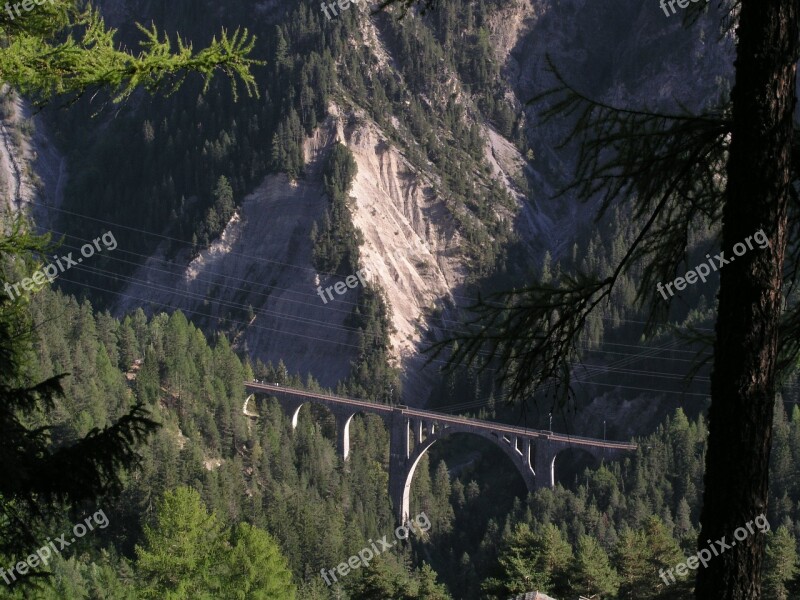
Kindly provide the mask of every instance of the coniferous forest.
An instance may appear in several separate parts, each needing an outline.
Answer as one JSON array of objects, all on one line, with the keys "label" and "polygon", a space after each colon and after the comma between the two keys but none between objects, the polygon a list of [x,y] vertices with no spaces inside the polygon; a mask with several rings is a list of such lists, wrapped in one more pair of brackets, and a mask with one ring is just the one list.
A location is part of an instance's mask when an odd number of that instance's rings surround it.
[{"label": "coniferous forest", "polygon": [[[141,450],[141,466],[124,480],[120,496],[64,513],[42,527],[44,531],[68,531],[75,518],[103,508],[110,522],[52,561],[53,588],[19,591],[18,597],[46,598],[233,597],[233,589],[252,589],[253,597],[329,598],[330,591],[319,574],[395,527],[385,489],[389,434],[379,419],[357,418],[352,431],[352,463],[343,471],[335,451],[335,430],[332,415],[304,408],[295,431],[281,409],[272,401],[249,405],[245,415],[243,381],[259,376],[295,387],[320,390],[314,378],[287,373],[283,365],[242,363],[223,335],[211,342],[179,312],[147,318],[140,310],[120,321],[60,293],[41,292],[30,307],[34,321],[43,323],[30,343],[32,378],[41,379],[66,371],[64,398],[47,419],[59,443],[69,443],[123,415],[134,397],[142,401],[160,426]],[[506,598],[534,587],[565,598],[574,590],[610,598],[686,598],[687,581],[665,587],[653,565],[668,569],[690,554],[696,538],[707,428],[703,415],[690,420],[680,408],[666,417],[653,434],[638,439],[640,450],[627,461],[586,469],[553,490],[541,490],[527,499],[513,467],[497,470],[498,451],[489,449],[476,465],[452,478],[445,458],[424,459],[413,484],[412,515],[424,511],[432,524],[429,532],[346,579],[337,593],[352,598]],[[790,597],[795,587],[798,480],[800,457],[800,406],[779,402],[776,410],[766,578],[770,597]]]}]

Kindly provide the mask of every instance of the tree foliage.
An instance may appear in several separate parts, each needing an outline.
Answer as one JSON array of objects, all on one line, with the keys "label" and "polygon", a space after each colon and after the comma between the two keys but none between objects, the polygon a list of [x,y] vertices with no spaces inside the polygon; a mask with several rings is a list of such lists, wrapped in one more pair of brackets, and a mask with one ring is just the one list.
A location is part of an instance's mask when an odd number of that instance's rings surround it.
[{"label": "tree foliage", "polygon": [[144,527],[144,546],[137,546],[137,572],[144,578],[141,593],[144,598],[168,598],[172,600],[225,597],[240,600],[294,600],[295,588],[285,561],[276,543],[269,534],[246,523],[240,523],[231,529],[229,540],[216,516],[207,512],[199,494],[191,488],[179,487],[167,492],[157,507],[154,525]]},{"label": "tree foliage", "polygon": [[320,272],[345,276],[352,274],[359,268],[359,247],[363,242],[363,235],[353,224],[349,195],[353,179],[357,172],[357,166],[350,150],[345,146],[337,142],[333,147],[326,161],[323,171],[323,183],[325,192],[331,202],[324,215],[320,226],[316,224],[312,235],[314,264]]},{"label": "tree foliage", "polygon": [[107,27],[98,10],[83,7],[75,0],[60,0],[37,6],[22,19],[14,19],[4,12],[0,17],[0,30],[5,43],[0,44],[0,79],[25,94],[33,96],[43,103],[61,95],[79,96],[91,91],[106,90],[113,94],[116,103],[126,99],[140,86],[151,92],[175,92],[191,71],[203,76],[207,88],[215,72],[221,71],[231,79],[235,96],[237,79],[243,84],[248,94],[258,93],[250,68],[259,62],[249,57],[256,40],[245,30],[238,30],[231,34],[224,30],[205,48],[195,53],[192,44],[178,37],[173,43],[166,34],[162,36],[154,25],[149,28],[137,25],[143,37],[141,43],[142,51],[136,54],[119,48],[115,37],[116,31]]},{"label": "tree foliage", "polygon": [[798,558],[796,541],[789,528],[782,525],[771,535],[767,545],[765,560],[765,572],[763,589],[764,597],[768,600],[788,600],[790,596],[788,585],[794,580],[798,573]]},{"label": "tree foliage", "polygon": [[171,600],[188,600],[192,598],[213,598],[212,588],[220,568],[221,550],[220,542],[221,528],[216,517],[207,512],[198,493],[190,488],[178,488],[173,491],[167,492],[157,507],[155,522],[152,526],[146,525],[144,529],[144,546],[137,546],[137,567],[144,580],[143,596],[147,598],[167,598]]},{"label": "tree foliage", "polygon": [[607,553],[593,537],[583,535],[579,538],[575,561],[570,581],[573,591],[577,591],[582,595],[589,597],[596,595],[600,598],[612,598],[616,596],[621,581],[616,571],[610,563]]}]

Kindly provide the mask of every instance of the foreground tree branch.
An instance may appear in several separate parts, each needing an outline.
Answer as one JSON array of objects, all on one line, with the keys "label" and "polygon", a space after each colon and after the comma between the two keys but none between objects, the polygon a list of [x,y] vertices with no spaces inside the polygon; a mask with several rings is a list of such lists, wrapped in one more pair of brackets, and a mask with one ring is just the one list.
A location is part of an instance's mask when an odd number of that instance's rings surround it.
[{"label": "foreground tree branch", "polygon": [[77,11],[74,0],[59,0],[60,4],[54,7],[47,3],[26,17],[25,28],[0,14],[0,80],[42,103],[61,95],[78,97],[90,91],[104,89],[113,94],[115,103],[124,100],[140,86],[151,92],[167,87],[169,92],[174,92],[191,72],[203,76],[206,89],[216,71],[224,74],[231,80],[234,97],[237,98],[237,81],[243,85],[247,94],[259,96],[250,68],[263,62],[250,58],[256,39],[245,30],[237,30],[231,35],[225,29],[204,49],[195,52],[191,44],[178,38],[174,44],[166,35],[161,36],[154,25],[149,28],[137,25],[143,36],[141,53],[135,54],[119,47],[115,37],[116,30],[107,28],[98,10]]},{"label": "foreground tree branch", "polygon": [[[139,458],[136,450],[159,425],[149,417],[149,411],[138,402],[116,421],[71,443],[55,444],[49,427],[32,427],[41,415],[54,409],[56,400],[64,395],[62,381],[67,375],[58,375],[33,383],[29,377],[32,325],[25,299],[12,300],[3,294],[0,298],[0,551],[5,555],[18,554],[35,545],[34,519],[46,517],[63,505],[74,506],[121,489],[120,473],[138,466]],[[22,217],[18,216],[0,232],[0,282],[6,279],[4,271],[9,264],[33,255],[45,256],[50,247],[50,239],[29,233]]]},{"label": "foreground tree branch", "polygon": [[583,201],[601,197],[598,221],[613,206],[624,203],[641,229],[620,261],[605,278],[592,274],[564,275],[557,285],[532,285],[519,290],[495,294],[471,307],[477,317],[467,324],[467,331],[433,345],[433,359],[455,345],[458,349],[450,358],[450,365],[478,364],[481,369],[499,368],[501,383],[508,386],[509,398],[523,401],[537,388],[555,381],[562,403],[569,395],[570,364],[576,355],[575,348],[589,315],[610,295],[621,274],[644,263],[636,300],[650,306],[651,326],[664,319],[669,307],[656,292],[655,283],[672,279],[679,265],[685,262],[689,232],[701,219],[713,222],[720,217],[721,184],[730,123],[723,110],[697,116],[688,113],[668,115],[646,110],[621,109],[592,100],[568,84],[553,66],[559,86],[531,101],[547,105],[542,114],[545,119],[572,119],[575,125],[561,146],[573,144],[578,154],[576,179],[561,194],[574,191]]},{"label": "foreground tree branch", "polygon": [[[0,295],[0,552],[5,556],[22,555],[37,542],[34,532],[37,521],[59,514],[64,507],[75,508],[84,502],[121,489],[121,473],[138,465],[137,449],[158,426],[141,403],[134,404],[121,418],[76,440],[54,440],[48,427],[36,426],[63,393],[62,374],[37,382],[31,372],[31,318],[26,302]],[[245,30],[228,34],[225,30],[204,49],[197,52],[180,38],[174,43],[155,28],[138,27],[144,36],[141,53],[134,54],[121,47],[97,11],[87,8],[82,0],[55,0],[37,5],[22,19],[0,10],[0,84],[7,84],[42,106],[60,96],[71,102],[89,92],[107,91],[116,103],[124,100],[140,87],[148,91],[174,92],[190,72],[202,75],[207,88],[212,77],[220,71],[231,79],[235,99],[238,81],[249,95],[259,95],[250,67],[261,63],[249,57],[256,40]],[[15,262],[33,261],[50,249],[49,238],[33,235],[21,216],[8,221],[0,214],[0,283],[9,279]],[[33,577],[44,577],[35,573],[15,581],[15,585],[27,585]]]}]

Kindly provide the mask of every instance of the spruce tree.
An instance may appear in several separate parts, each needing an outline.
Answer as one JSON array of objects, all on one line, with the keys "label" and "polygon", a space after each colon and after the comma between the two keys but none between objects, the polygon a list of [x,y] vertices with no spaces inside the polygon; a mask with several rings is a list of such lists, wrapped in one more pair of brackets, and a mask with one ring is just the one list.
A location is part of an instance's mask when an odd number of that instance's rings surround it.
[{"label": "spruce tree", "polygon": [[767,544],[764,567],[764,582],[762,586],[762,592],[765,600],[788,600],[790,596],[787,584],[795,578],[798,573],[798,558],[795,539],[788,528],[782,525],[769,537]]},{"label": "spruce tree", "polygon": [[608,555],[593,537],[584,535],[580,537],[570,579],[572,590],[588,597],[596,595],[600,598],[615,598],[620,584],[619,577],[615,569],[611,566]]},{"label": "spruce tree", "polygon": [[221,575],[220,564],[222,546],[221,527],[215,515],[208,513],[197,491],[187,487],[180,487],[166,493],[157,506],[154,523],[144,527],[144,546],[136,545],[137,573],[142,583],[140,591],[143,598],[178,600],[211,600],[215,598],[214,590],[219,587]]},{"label": "spruce tree", "polygon": [[233,600],[295,600],[295,587],[292,581],[292,576],[276,542],[268,533],[245,523],[241,523],[233,528],[230,545],[232,549],[224,551],[226,569],[223,579],[222,592],[226,598]]}]

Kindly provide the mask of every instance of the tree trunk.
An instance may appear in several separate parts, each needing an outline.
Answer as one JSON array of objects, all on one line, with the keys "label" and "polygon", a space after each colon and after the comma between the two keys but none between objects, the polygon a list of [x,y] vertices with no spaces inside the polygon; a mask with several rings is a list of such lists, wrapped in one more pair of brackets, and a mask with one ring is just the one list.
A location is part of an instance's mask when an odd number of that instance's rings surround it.
[{"label": "tree trunk", "polygon": [[[724,537],[730,547],[709,561],[708,568],[698,567],[696,599],[753,600],[760,599],[761,567],[765,538],[756,527],[751,535],[746,524],[766,511],[779,321],[782,307],[781,282],[787,232],[787,218],[798,47],[798,0],[742,0],[739,18],[735,86],[733,90],[733,130],[727,172],[728,180],[722,230],[724,258],[732,262],[720,270],[719,307],[711,388],[712,402],[709,418],[709,435],[699,549],[709,547]],[[732,245],[742,242],[762,228],[771,245],[762,251],[756,243],[741,256],[733,256]],[[743,526],[748,535],[742,540],[734,539],[734,531]]]}]

